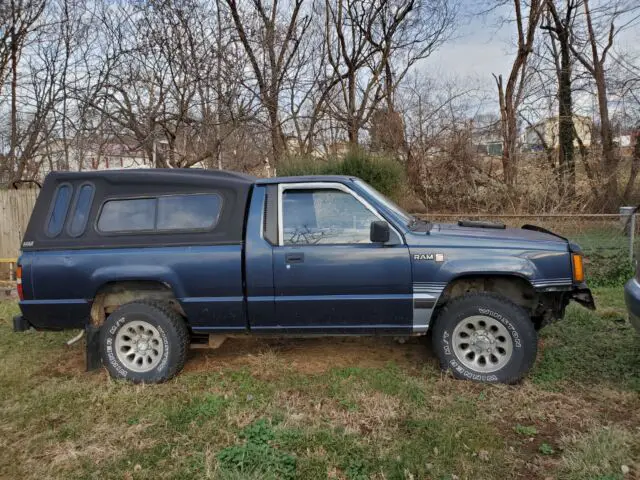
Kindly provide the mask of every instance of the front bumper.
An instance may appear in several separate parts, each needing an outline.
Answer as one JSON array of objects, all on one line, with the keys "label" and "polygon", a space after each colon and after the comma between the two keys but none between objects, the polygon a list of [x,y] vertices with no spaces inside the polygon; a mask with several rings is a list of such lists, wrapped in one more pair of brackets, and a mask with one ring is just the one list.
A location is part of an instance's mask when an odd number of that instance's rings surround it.
[{"label": "front bumper", "polygon": [[571,299],[575,301],[585,307],[591,310],[596,310],[596,306],[590,289],[585,286],[581,286],[574,289],[571,293]]},{"label": "front bumper", "polygon": [[625,302],[626,304],[630,322],[639,334],[640,332],[640,284],[634,277],[625,284],[624,290]]}]

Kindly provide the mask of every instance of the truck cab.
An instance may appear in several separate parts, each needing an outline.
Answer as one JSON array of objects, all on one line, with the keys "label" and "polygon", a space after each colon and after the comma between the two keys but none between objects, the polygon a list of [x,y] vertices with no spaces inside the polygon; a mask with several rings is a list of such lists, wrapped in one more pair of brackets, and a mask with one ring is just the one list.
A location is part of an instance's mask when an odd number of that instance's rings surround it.
[{"label": "truck cab", "polygon": [[103,364],[114,377],[140,382],[167,381],[183,367],[189,345],[207,340],[212,346],[228,335],[424,335],[432,329],[434,347],[443,368],[457,377],[481,381],[515,383],[529,370],[536,356],[537,329],[563,316],[567,303],[573,299],[590,308],[596,308],[584,278],[580,248],[561,237],[537,227],[512,228],[476,222],[460,222],[456,225],[435,224],[414,218],[359,178],[344,176],[279,177],[263,180],[232,172],[157,170],[51,173],[45,181],[24,238],[20,262],[22,315],[14,320],[15,329],[86,329],[89,364]]}]

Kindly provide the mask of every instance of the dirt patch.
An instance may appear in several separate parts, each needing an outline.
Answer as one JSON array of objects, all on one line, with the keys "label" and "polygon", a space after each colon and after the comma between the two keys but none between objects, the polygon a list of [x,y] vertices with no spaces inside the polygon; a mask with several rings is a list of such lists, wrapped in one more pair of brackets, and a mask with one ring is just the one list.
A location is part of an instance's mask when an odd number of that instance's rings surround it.
[{"label": "dirt patch", "polygon": [[[322,373],[334,368],[356,367],[365,368],[380,368],[392,362],[407,372],[419,373],[425,365],[437,365],[429,346],[421,338],[414,338],[402,344],[392,338],[384,337],[329,337],[301,339],[269,338],[249,337],[227,339],[219,349],[192,349],[184,368],[184,372],[201,372],[248,367],[258,378],[268,378],[285,370],[291,370],[306,374]],[[70,377],[85,374],[91,377],[93,372],[85,373],[85,345],[81,342],[70,347],[65,346],[50,357],[39,372],[39,376],[56,377]]]},{"label": "dirt patch", "polygon": [[392,338],[378,337],[363,337],[351,338],[331,337],[300,339],[281,339],[248,337],[228,339],[218,350],[193,350],[184,370],[192,372],[247,366],[261,376],[267,375],[270,370],[282,368],[291,369],[297,372],[311,374],[322,373],[333,368],[356,367],[381,367],[392,362],[406,370],[420,371],[426,364],[435,364],[435,360],[430,350],[421,338],[414,338],[401,345]]},{"label": "dirt patch", "polygon": [[401,400],[397,397],[380,392],[356,392],[348,405],[327,397],[320,400],[311,398],[296,390],[277,392],[275,403],[286,411],[285,425],[306,426],[318,426],[328,422],[333,426],[340,426],[348,433],[352,433],[389,441],[399,428],[401,419],[405,417],[407,413]]},{"label": "dirt patch", "polygon": [[[570,393],[542,391],[532,384],[527,382],[518,388],[498,387],[489,394],[492,410],[489,416],[503,434],[505,444],[514,455],[513,466],[517,477],[539,479],[549,478],[547,473],[557,469],[563,454],[562,446],[564,437],[590,431],[596,426],[625,425],[632,429],[640,424],[640,414],[637,407],[637,394],[612,390],[605,387],[586,389],[577,385],[572,385]],[[515,430],[517,425],[535,428],[535,434],[528,435]],[[540,447],[545,443],[553,448],[553,453],[543,454]]]},{"label": "dirt patch", "polygon": [[100,378],[99,372],[102,370],[98,370],[91,372],[86,372],[85,345],[82,343],[69,347],[65,345],[49,357],[37,374],[37,376],[51,378],[71,378],[83,375],[89,378]]}]

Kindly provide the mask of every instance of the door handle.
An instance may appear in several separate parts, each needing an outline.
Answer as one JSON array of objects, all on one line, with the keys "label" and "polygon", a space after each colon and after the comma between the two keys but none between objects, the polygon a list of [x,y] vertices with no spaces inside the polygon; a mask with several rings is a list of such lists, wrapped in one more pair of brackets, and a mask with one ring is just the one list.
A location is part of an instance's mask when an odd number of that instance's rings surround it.
[{"label": "door handle", "polygon": [[287,253],[285,256],[285,260],[287,264],[299,263],[303,263],[304,261],[304,254],[302,253]]}]

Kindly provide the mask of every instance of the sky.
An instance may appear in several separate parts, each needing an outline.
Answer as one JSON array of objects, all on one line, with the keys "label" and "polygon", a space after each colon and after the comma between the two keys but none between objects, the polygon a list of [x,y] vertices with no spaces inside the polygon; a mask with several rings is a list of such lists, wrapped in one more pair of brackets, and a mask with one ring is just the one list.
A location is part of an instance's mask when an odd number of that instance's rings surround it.
[{"label": "sky", "polygon": [[[468,15],[454,34],[454,38],[448,41],[420,65],[421,70],[428,75],[438,78],[460,78],[471,77],[477,80],[482,88],[495,89],[495,82],[491,73],[508,75],[513,59],[516,32],[514,24],[504,24],[498,27],[500,12],[496,12],[491,16],[487,18],[476,15]],[[616,51],[639,51],[640,41],[640,23],[634,28],[629,28],[620,33],[616,40]],[[505,6],[506,10],[501,14],[505,17],[511,15],[510,8]]]},{"label": "sky", "polygon": [[456,31],[453,38],[440,47],[422,66],[427,72],[432,71],[437,75],[442,75],[446,77],[477,77],[481,82],[493,83],[492,73],[507,72],[512,58],[508,50],[513,50],[510,30],[508,26],[501,29],[497,28],[493,18],[485,19],[477,17],[470,19]]}]

